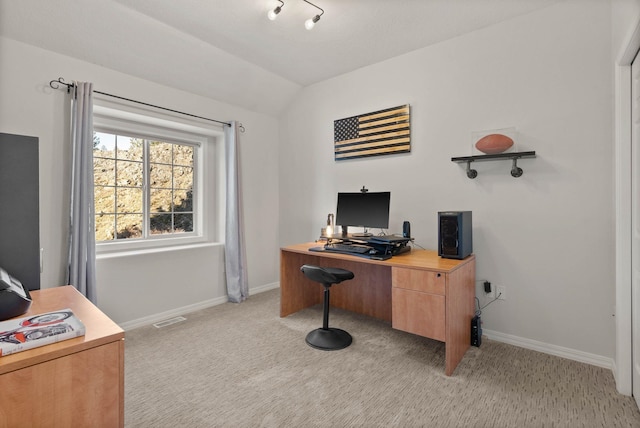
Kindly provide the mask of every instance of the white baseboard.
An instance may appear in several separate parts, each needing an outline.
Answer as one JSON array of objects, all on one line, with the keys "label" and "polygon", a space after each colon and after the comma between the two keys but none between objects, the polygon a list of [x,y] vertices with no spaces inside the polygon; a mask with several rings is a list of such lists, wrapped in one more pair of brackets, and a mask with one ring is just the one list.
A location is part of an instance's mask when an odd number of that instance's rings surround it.
[{"label": "white baseboard", "polygon": [[[177,316],[182,315],[204,309],[228,302],[228,296],[224,296],[199,302],[195,304],[189,305],[137,319],[120,324],[120,327],[126,331],[153,324],[160,321]],[[275,289],[279,287],[279,281],[250,289],[250,295],[252,295]]]},{"label": "white baseboard", "polygon": [[120,324],[120,327],[126,331],[145,326],[170,318],[214,306],[227,302],[228,300],[227,295],[220,297],[203,301],[198,303],[177,308],[167,311],[155,314]]},{"label": "white baseboard", "polygon": [[267,284],[259,287],[255,287],[250,289],[250,295],[261,293],[267,291],[274,289],[279,288],[280,285],[278,281],[273,283]]},{"label": "white baseboard", "polygon": [[548,354],[608,369],[613,370],[614,364],[614,359],[573,349],[550,344],[494,331],[483,329],[483,335],[489,339]]}]

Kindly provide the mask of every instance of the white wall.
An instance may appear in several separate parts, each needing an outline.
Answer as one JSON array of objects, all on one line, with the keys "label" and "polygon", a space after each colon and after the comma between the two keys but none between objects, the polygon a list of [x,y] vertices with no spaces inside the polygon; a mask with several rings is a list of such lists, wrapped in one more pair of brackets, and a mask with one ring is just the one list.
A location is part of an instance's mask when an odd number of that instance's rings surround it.
[{"label": "white wall", "polygon": [[[240,136],[247,244],[248,272],[250,289],[273,286],[278,281],[278,205],[278,159],[276,150],[278,138],[278,124],[276,118],[166,87],[4,38],[0,38],[0,132],[36,136],[40,144],[40,231],[41,245],[44,249],[44,270],[40,278],[43,289],[64,284],[68,215],[69,149],[67,128],[69,123],[69,98],[65,91],[49,89],[49,81],[61,76],[67,80],[94,81],[94,89],[219,120],[239,120],[247,130]],[[205,246],[173,252],[132,255],[126,258],[111,258],[98,260],[98,306],[119,324],[134,324],[139,320],[219,300],[225,297],[223,252],[221,246]],[[184,266],[179,272],[167,267],[177,264]]]},{"label": "white wall", "polygon": [[[586,359],[610,366],[614,352],[614,262],[611,25],[610,3],[569,1],[365,68],[304,89],[280,119],[281,129],[280,193],[281,245],[316,239],[328,212],[334,212],[337,191],[356,191],[364,185],[372,191],[391,190],[391,232],[400,232],[403,219],[411,221],[416,244],[436,249],[438,210],[473,210],[474,250],[477,257],[477,279],[488,279],[496,286],[506,286],[507,300],[494,303],[483,311],[484,330],[505,339],[511,338],[582,355]],[[410,103],[412,119],[412,150],[410,154],[337,162],[333,161],[333,120],[398,105]],[[519,161],[525,175],[517,179],[510,176],[511,162],[485,162],[475,165],[480,175],[474,180],[467,179],[463,165],[450,162],[451,157],[471,155],[471,131],[514,126],[519,132],[518,149],[537,151],[537,158]]]}]

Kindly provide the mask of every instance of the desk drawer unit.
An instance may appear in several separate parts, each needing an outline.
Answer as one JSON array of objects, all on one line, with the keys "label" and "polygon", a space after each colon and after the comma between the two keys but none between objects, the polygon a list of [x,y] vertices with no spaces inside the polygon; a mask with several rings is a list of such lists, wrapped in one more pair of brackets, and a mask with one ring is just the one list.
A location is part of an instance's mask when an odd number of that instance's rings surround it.
[{"label": "desk drawer unit", "polygon": [[446,289],[446,279],[444,274],[431,271],[401,268],[393,267],[392,272],[392,326],[397,329],[441,341],[445,341],[446,305],[445,293]]}]

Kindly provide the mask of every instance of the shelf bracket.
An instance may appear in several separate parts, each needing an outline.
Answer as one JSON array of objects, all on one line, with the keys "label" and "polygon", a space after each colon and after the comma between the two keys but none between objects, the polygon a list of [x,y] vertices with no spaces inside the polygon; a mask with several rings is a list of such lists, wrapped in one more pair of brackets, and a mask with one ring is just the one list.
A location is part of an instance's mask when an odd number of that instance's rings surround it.
[{"label": "shelf bracket", "polygon": [[522,168],[518,167],[517,164],[517,157],[514,157],[513,160],[511,172],[511,175],[515,178],[522,176],[523,172]]},{"label": "shelf bracket", "polygon": [[473,162],[473,160],[468,160],[467,163],[466,173],[468,178],[471,179],[472,179],[476,178],[478,174],[477,170],[471,168],[471,162]]}]

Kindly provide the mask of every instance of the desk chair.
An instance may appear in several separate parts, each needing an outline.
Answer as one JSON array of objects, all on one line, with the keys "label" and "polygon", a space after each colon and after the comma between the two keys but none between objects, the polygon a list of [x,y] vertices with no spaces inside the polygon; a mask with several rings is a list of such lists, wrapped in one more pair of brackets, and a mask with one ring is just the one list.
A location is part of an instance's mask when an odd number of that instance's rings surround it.
[{"label": "desk chair", "polygon": [[348,347],[352,342],[352,336],[347,332],[340,329],[328,327],[329,313],[330,287],[343,281],[353,279],[354,275],[353,272],[344,269],[336,268],[323,268],[318,266],[308,265],[303,265],[300,269],[306,277],[313,281],[321,283],[324,287],[323,327],[312,331],[306,337],[306,343],[311,347],[322,350],[338,350]]}]

